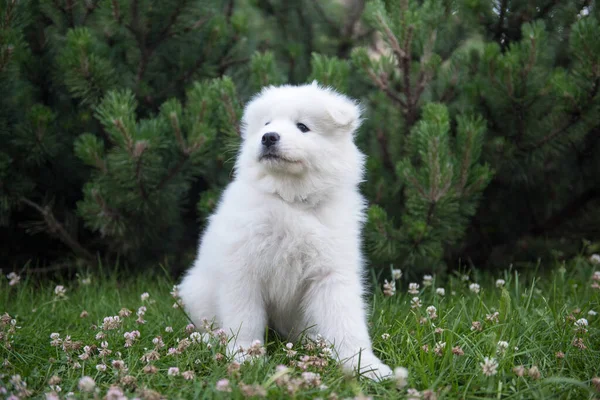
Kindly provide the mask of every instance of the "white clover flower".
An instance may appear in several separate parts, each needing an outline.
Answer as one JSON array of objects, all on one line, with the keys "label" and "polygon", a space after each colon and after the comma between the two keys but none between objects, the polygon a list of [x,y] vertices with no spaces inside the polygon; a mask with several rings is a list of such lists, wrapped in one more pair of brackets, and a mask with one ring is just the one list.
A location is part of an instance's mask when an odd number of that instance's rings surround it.
[{"label": "white clover flower", "polygon": [[423,276],[423,280],[422,282],[425,287],[431,286],[433,282],[433,277],[430,275],[425,275]]},{"label": "white clover flower", "polygon": [[145,292],[143,293],[142,293],[140,297],[141,299],[141,301],[146,301],[148,300],[150,296],[149,293]]},{"label": "white clover flower", "polygon": [[171,333],[173,332],[173,328],[171,326],[167,326],[165,329],[165,332]]},{"label": "white clover flower", "polygon": [[437,318],[437,310],[435,306],[431,305],[426,308],[426,312],[428,313],[430,319],[434,319]]},{"label": "white clover flower", "polygon": [[398,280],[401,279],[402,275],[402,273],[401,269],[392,269],[392,277],[394,280]]},{"label": "white clover flower", "polygon": [[445,289],[443,288],[437,288],[436,290],[436,294],[441,296],[445,296]]},{"label": "white clover flower", "polygon": [[490,376],[497,374],[497,369],[498,365],[497,361],[493,358],[485,357],[483,363],[479,363],[482,369],[483,374],[489,377]]},{"label": "white clover flower", "polygon": [[215,388],[218,391],[227,392],[231,392],[232,389],[231,389],[229,380],[227,379],[222,379],[218,381],[217,382]]},{"label": "white clover flower", "polygon": [[504,286],[506,282],[505,281],[504,279],[497,279],[496,282],[496,287],[500,288]]},{"label": "white clover flower", "polygon": [[168,376],[178,376],[180,372],[178,367],[170,367],[168,370]]},{"label": "white clover flower", "polygon": [[97,371],[102,372],[106,371],[107,370],[107,366],[104,364],[97,364],[96,367]]},{"label": "white clover flower", "polygon": [[596,316],[597,314],[597,312],[593,310],[589,310],[588,313],[589,316]]},{"label": "white clover flower", "polygon": [[398,367],[394,369],[394,380],[396,381],[396,385],[398,389],[401,389],[408,385],[408,377],[409,373],[407,369],[403,367]]},{"label": "white clover flower", "polygon": [[500,354],[504,354],[504,352],[508,349],[509,345],[510,344],[506,341],[499,341],[497,344],[497,353]]},{"label": "white clover flower", "polygon": [[583,328],[588,326],[588,320],[584,318],[581,318],[575,322],[575,326],[579,328]]},{"label": "white clover flower", "polygon": [[413,294],[418,294],[419,292],[419,284],[415,283],[410,283],[408,293]]},{"label": "white clover flower", "polygon": [[92,392],[94,389],[96,385],[94,379],[88,376],[84,376],[79,380],[78,385],[79,390],[83,392]]},{"label": "white clover flower", "polygon": [[469,286],[469,290],[477,294],[480,292],[480,285],[476,283],[471,283]]},{"label": "white clover flower", "polygon": [[600,264],[600,254],[593,254],[590,258],[590,262],[593,264],[597,265]]},{"label": "white clover flower", "polygon": [[6,276],[9,281],[9,286],[13,286],[17,285],[20,281],[20,276],[14,272],[11,272]]},{"label": "white clover flower", "polygon": [[385,333],[381,335],[382,339],[384,340],[388,340],[390,338],[390,334],[389,333]]},{"label": "white clover flower", "polygon": [[419,298],[420,297],[413,297],[411,300],[411,308],[417,308],[421,307],[421,302]]},{"label": "white clover flower", "polygon": [[64,298],[66,294],[66,288],[62,285],[57,285],[54,290],[55,295],[59,298]]},{"label": "white clover flower", "polygon": [[385,280],[383,286],[383,291],[384,295],[390,297],[394,295],[396,291],[396,288],[395,281],[387,282],[389,281]]}]

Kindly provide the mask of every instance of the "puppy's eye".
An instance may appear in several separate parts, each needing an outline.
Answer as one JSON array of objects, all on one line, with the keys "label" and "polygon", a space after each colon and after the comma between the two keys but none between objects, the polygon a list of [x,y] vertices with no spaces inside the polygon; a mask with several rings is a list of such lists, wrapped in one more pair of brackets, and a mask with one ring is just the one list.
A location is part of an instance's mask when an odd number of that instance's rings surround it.
[{"label": "puppy's eye", "polygon": [[299,130],[304,133],[310,131],[310,130],[305,124],[301,123],[297,123],[296,125]]},{"label": "puppy's eye", "polygon": [[265,125],[266,126],[270,124],[270,120],[269,122],[266,122]]}]

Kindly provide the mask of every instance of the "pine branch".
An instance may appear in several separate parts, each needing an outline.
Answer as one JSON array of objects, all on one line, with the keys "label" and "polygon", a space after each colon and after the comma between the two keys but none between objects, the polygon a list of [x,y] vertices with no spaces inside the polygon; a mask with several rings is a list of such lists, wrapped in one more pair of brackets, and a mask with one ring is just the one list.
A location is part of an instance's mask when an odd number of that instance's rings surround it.
[{"label": "pine branch", "polygon": [[44,219],[51,233],[56,234],[60,240],[72,250],[76,254],[85,259],[89,262],[95,265],[95,257],[74,238],[70,235],[60,222],[56,219],[49,206],[42,206],[24,197],[21,197],[21,202],[31,207],[40,213]]},{"label": "pine branch", "polygon": [[508,3],[508,0],[502,0],[499,7],[499,15],[497,24],[495,30],[495,40],[499,43],[502,48],[504,48],[504,46],[501,41],[501,38],[504,32],[503,29],[504,22],[505,20]]},{"label": "pine branch", "polygon": [[395,170],[388,147],[388,141],[386,136],[382,129],[378,127],[377,134],[377,141],[378,141],[382,156],[383,166],[395,175]]},{"label": "pine branch", "polygon": [[177,162],[177,164],[171,167],[167,173],[159,183],[154,191],[158,192],[164,188],[182,169],[189,158],[189,154],[183,153],[183,157]]}]

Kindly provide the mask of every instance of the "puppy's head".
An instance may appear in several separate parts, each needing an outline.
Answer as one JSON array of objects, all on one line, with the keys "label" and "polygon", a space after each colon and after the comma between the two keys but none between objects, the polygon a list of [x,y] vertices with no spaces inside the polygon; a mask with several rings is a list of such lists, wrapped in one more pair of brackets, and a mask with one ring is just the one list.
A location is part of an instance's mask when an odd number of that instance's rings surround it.
[{"label": "puppy's head", "polygon": [[243,143],[237,167],[242,174],[246,170],[254,171],[257,177],[267,175],[281,179],[307,179],[315,182],[322,181],[327,184],[348,180],[359,181],[362,173],[363,157],[354,144],[353,136],[360,124],[361,108],[357,103],[331,89],[321,87],[314,81],[310,85],[269,87],[264,89],[247,104],[242,121],[242,131]]}]

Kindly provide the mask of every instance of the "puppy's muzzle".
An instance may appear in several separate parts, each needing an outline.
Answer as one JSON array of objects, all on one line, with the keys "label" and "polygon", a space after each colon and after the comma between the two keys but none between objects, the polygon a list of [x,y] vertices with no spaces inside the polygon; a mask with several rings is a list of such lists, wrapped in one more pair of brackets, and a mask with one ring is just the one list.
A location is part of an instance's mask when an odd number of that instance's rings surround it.
[{"label": "puppy's muzzle", "polygon": [[261,142],[264,147],[269,148],[272,146],[276,145],[279,141],[280,139],[280,135],[274,132],[267,132],[269,133],[265,133],[262,137]]}]

